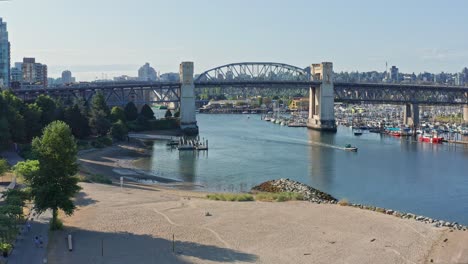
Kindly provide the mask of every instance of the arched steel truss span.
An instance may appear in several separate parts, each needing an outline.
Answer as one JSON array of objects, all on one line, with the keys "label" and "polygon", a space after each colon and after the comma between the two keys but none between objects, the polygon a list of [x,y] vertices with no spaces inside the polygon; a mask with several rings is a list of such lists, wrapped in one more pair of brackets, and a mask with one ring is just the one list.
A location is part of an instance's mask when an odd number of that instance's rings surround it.
[{"label": "arched steel truss span", "polygon": [[220,82],[246,82],[283,81],[292,81],[305,82],[310,80],[310,73],[306,72],[305,70],[298,67],[282,63],[264,62],[243,62],[241,63],[234,63],[221,66],[208,70],[202,73],[195,79],[195,83]]}]

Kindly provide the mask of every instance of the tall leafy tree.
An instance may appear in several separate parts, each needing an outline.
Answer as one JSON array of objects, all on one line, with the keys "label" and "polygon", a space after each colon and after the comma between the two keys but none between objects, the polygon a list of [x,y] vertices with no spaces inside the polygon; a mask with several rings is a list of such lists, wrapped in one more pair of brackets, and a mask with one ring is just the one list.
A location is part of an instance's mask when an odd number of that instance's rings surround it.
[{"label": "tall leafy tree", "polygon": [[137,119],[138,117],[138,110],[134,103],[129,101],[125,107],[125,114],[127,121],[133,121]]},{"label": "tall leafy tree", "polygon": [[3,148],[7,147],[10,142],[11,138],[10,130],[9,126],[8,121],[5,117],[0,117],[0,147]]},{"label": "tall leafy tree", "polygon": [[91,107],[91,112],[96,111],[103,111],[107,118],[110,114],[110,110],[105,101],[105,97],[104,96],[101,92],[97,92],[95,96],[93,97]]},{"label": "tall leafy tree", "polygon": [[111,127],[111,123],[109,119],[110,111],[105,101],[105,99],[102,93],[98,92],[93,98],[91,105],[89,124],[96,134],[102,135],[106,135],[109,131]]},{"label": "tall leafy tree", "polygon": [[153,110],[146,104],[142,107],[140,114],[142,116],[148,120],[155,119]]},{"label": "tall leafy tree", "polygon": [[106,113],[102,110],[93,110],[90,117],[89,122],[90,127],[93,129],[95,133],[100,135],[102,136],[106,135],[109,131],[111,127],[111,123],[107,117]]},{"label": "tall leafy tree", "polygon": [[55,101],[48,96],[43,95],[39,95],[34,103],[40,108],[42,112],[41,119],[41,123],[43,127],[44,127],[56,119],[56,105]]},{"label": "tall leafy tree", "polygon": [[38,212],[43,212],[48,209],[52,209],[53,215],[51,226],[53,229],[58,226],[58,210],[63,210],[67,215],[71,215],[75,209],[72,199],[80,189],[77,178],[74,176],[78,170],[77,157],[77,146],[71,130],[67,124],[61,121],[54,121],[45,128],[43,134],[40,138],[35,138],[32,143],[33,150],[37,156],[40,165],[37,173],[33,174],[30,179],[31,195],[35,203],[35,207]]},{"label": "tall leafy tree", "polygon": [[29,142],[35,137],[40,136],[42,128],[43,128],[41,124],[42,111],[40,107],[35,104],[30,104],[25,108],[23,113],[25,122],[27,124],[25,127],[26,136],[26,140]]},{"label": "tall leafy tree", "polygon": [[78,104],[75,104],[71,107],[67,107],[64,112],[64,117],[65,121],[70,127],[74,136],[81,139],[88,137],[90,134],[90,130],[88,117],[82,113]]}]

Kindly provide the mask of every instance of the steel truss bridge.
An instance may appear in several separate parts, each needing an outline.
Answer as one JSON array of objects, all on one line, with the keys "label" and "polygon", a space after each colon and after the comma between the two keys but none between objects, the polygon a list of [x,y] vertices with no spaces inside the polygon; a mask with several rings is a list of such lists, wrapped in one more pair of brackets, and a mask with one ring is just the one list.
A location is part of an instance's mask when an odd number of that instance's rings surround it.
[{"label": "steel truss bridge", "polygon": [[[246,95],[257,95],[268,89],[275,93],[280,94],[285,91],[290,91],[305,94],[310,87],[320,87],[321,81],[313,78],[307,69],[303,69],[290,65],[278,63],[257,62],[243,63],[229,64],[214,68],[204,72],[197,77],[194,82],[197,91],[204,89],[219,88],[226,92],[237,92]],[[399,104],[408,103],[430,105],[451,105],[455,104],[468,105],[468,87],[433,85],[396,84],[372,83],[348,83],[334,82],[334,88],[335,102],[357,103],[361,102]],[[109,105],[123,105],[132,100],[135,104],[180,102],[181,83],[177,82],[104,82],[102,83],[84,83],[48,89],[34,90],[14,90],[16,95],[26,101],[31,101],[41,94],[45,94],[66,101],[72,101],[76,98],[81,98],[88,102],[97,91],[103,93]]]}]

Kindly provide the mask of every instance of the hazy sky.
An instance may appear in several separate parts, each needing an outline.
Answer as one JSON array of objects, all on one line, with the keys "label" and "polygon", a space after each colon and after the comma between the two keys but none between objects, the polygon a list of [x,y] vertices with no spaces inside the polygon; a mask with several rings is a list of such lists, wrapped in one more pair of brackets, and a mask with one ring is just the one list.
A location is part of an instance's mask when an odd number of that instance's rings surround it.
[{"label": "hazy sky", "polygon": [[385,62],[399,67],[402,72],[444,71],[455,72],[468,65],[468,1],[398,0],[387,1],[369,0],[352,1],[314,0],[165,0],[13,0],[9,2],[0,2],[0,16],[7,22],[12,50],[12,63],[30,55],[49,66],[49,75],[56,77],[62,70],[70,69],[79,80],[92,80],[98,77],[126,74],[135,76],[139,66],[149,61],[159,72],[177,72],[179,63],[184,60],[194,61],[197,73],[222,64],[245,61],[263,61],[282,62],[302,67],[321,61],[333,61],[335,71],[349,70],[385,70]]}]

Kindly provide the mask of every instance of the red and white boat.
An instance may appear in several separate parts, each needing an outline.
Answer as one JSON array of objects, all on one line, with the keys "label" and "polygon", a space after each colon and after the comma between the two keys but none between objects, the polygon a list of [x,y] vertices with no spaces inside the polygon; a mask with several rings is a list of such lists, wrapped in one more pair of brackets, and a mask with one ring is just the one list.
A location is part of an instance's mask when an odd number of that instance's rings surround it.
[{"label": "red and white boat", "polygon": [[437,144],[441,144],[442,143],[444,138],[442,137],[438,137],[437,135],[425,134],[424,134],[419,137],[419,141],[424,142]]}]

